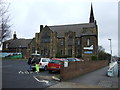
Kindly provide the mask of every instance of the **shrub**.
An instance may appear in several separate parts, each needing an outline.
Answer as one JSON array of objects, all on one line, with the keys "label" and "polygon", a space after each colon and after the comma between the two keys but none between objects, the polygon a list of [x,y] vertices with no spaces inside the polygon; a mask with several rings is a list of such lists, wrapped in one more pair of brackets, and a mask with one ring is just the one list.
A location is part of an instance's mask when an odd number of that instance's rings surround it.
[{"label": "shrub", "polygon": [[97,60],[97,56],[95,55],[93,56],[91,56],[91,60]]}]

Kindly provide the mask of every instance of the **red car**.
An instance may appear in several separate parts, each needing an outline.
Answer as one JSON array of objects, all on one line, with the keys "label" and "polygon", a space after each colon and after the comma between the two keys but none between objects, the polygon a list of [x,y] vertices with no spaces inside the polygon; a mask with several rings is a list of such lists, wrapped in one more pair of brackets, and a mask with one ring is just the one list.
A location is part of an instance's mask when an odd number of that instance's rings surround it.
[{"label": "red car", "polygon": [[49,63],[48,64],[48,69],[49,73],[53,72],[60,71],[60,62],[62,61],[66,61],[66,59],[51,59]]}]

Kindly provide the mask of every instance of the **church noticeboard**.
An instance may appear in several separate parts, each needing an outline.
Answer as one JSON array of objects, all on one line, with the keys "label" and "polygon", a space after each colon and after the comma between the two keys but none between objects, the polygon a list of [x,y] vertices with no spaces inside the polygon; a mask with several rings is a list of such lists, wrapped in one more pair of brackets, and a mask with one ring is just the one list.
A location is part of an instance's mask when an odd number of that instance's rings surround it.
[{"label": "church noticeboard", "polygon": [[93,51],[93,45],[89,46],[91,47],[84,47],[84,54],[92,54],[93,53],[92,49]]},{"label": "church noticeboard", "polygon": [[84,50],[93,50],[93,45],[89,46],[91,47],[84,47]]},{"label": "church noticeboard", "polygon": [[92,51],[84,51],[84,54],[92,54]]}]

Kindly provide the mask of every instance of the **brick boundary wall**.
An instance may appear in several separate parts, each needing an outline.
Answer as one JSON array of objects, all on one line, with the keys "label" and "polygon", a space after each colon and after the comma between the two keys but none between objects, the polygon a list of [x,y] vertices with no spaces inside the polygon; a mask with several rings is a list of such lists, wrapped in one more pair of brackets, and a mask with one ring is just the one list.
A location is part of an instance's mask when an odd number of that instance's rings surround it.
[{"label": "brick boundary wall", "polygon": [[64,63],[63,62],[61,63],[60,76],[60,81],[63,81],[71,79],[75,77],[77,77],[84,74],[91,72],[106,66],[108,65],[108,61],[106,60],[103,60],[99,61],[90,61],[76,62],[70,62],[68,63],[68,67],[64,67]]}]

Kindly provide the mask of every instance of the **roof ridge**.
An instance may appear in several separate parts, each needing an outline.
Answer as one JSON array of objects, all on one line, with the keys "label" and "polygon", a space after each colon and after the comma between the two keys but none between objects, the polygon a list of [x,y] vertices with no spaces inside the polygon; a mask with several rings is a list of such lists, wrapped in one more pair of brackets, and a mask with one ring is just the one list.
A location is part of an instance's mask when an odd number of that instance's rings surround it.
[{"label": "roof ridge", "polygon": [[50,27],[54,27],[65,26],[69,26],[78,25],[82,25],[91,24],[95,24],[93,23],[82,23],[80,24],[71,24],[59,25],[47,26]]}]

